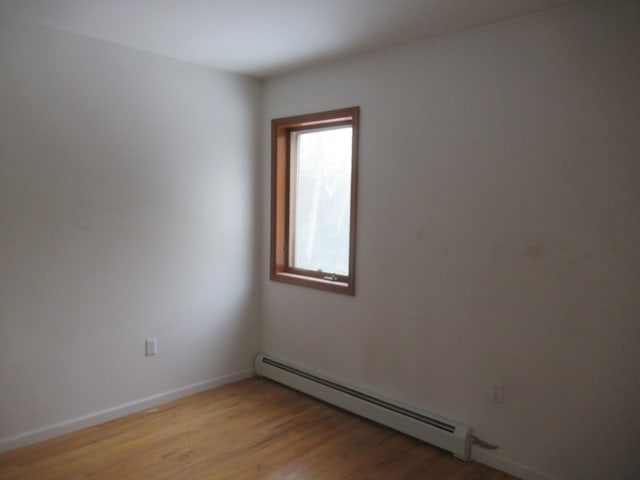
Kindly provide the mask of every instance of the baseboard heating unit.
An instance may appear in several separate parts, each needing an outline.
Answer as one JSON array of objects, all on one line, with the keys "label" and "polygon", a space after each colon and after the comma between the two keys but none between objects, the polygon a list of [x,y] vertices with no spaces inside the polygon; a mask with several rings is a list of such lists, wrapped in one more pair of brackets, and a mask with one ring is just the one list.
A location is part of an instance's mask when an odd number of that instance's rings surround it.
[{"label": "baseboard heating unit", "polygon": [[453,453],[457,457],[464,460],[470,460],[472,439],[472,431],[470,427],[429,412],[407,407],[381,397],[310,372],[259,353],[255,360],[255,372],[259,376],[268,378],[336,406]]}]

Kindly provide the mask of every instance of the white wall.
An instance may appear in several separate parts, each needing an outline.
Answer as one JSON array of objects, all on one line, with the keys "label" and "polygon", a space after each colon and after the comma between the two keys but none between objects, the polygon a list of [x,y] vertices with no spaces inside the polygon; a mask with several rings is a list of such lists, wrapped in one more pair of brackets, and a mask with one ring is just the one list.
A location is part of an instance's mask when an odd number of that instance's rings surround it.
[{"label": "white wall", "polygon": [[[171,397],[162,393],[198,384],[173,396],[249,374],[252,356],[258,350],[257,285],[253,274],[257,250],[256,176],[262,85],[258,81],[219,72],[61,32],[56,32],[6,19],[0,26],[0,443],[6,448],[62,431],[50,426],[71,421],[69,428],[78,427],[77,417],[112,408],[117,415],[150,403],[120,406],[157,394],[156,402]],[[144,338],[158,337],[159,356],[144,358]]]},{"label": "white wall", "polygon": [[[640,252],[640,2],[588,2],[276,78],[266,83],[265,119],[360,104],[361,126],[356,296],[352,298],[269,281],[263,272],[262,348],[270,354],[469,423],[480,437],[501,447],[493,456],[473,448],[477,458],[528,478],[595,479],[640,479],[637,449],[640,444]],[[488,386],[504,381],[505,404],[489,403]],[[264,229],[268,229],[268,171],[264,171]],[[269,154],[268,125],[265,120],[263,150],[266,164]],[[268,236],[265,230],[262,262],[265,273],[268,261]]]}]

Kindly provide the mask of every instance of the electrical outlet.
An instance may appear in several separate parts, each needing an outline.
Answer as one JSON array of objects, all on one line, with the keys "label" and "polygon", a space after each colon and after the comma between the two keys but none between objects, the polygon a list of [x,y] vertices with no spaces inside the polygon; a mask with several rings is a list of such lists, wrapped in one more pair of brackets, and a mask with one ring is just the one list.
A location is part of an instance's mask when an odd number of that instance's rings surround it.
[{"label": "electrical outlet", "polygon": [[490,401],[497,403],[504,403],[504,392],[503,383],[498,383],[491,385],[489,395]]},{"label": "electrical outlet", "polygon": [[145,339],[145,355],[148,356],[152,356],[157,354],[157,339],[155,338]]}]

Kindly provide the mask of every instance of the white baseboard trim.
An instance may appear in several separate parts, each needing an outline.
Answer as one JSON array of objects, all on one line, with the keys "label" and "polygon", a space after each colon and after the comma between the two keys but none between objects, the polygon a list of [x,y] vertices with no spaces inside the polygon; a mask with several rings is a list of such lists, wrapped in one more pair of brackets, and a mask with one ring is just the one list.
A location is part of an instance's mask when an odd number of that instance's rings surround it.
[{"label": "white baseboard trim", "polygon": [[103,410],[78,417],[62,422],[35,429],[13,436],[0,439],[0,452],[10,450],[49,439],[64,434],[111,420],[189,395],[245,379],[254,376],[254,370],[250,368],[205,381],[177,388],[154,395],[122,404]]},{"label": "white baseboard trim", "polygon": [[532,468],[518,463],[477,447],[472,447],[472,459],[478,462],[486,465],[524,480],[561,480],[556,477],[533,469]]}]

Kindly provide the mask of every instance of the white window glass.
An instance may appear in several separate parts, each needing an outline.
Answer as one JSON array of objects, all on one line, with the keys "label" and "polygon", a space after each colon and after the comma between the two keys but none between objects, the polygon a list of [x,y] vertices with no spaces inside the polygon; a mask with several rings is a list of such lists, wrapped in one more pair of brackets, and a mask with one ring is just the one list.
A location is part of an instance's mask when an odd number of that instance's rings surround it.
[{"label": "white window glass", "polygon": [[349,254],[351,177],[352,141],[352,126],[293,132],[291,150],[296,154],[291,165],[291,177],[290,234],[291,242],[290,260],[293,267],[339,275],[348,275]]}]

